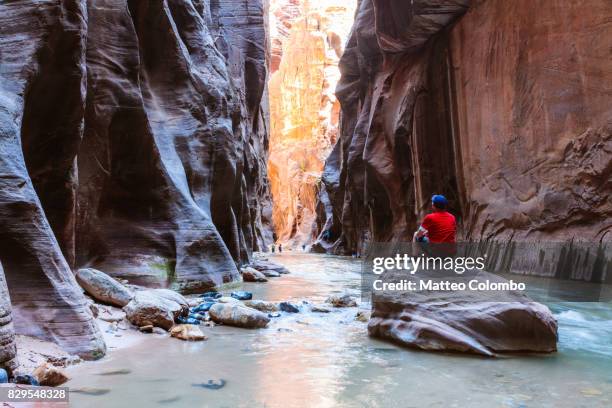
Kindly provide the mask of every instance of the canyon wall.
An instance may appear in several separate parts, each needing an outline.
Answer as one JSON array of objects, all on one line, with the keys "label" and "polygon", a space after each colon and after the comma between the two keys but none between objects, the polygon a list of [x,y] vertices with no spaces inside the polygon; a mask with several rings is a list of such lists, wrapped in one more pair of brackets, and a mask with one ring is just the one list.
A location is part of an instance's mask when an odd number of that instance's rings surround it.
[{"label": "canyon wall", "polygon": [[266,170],[268,140],[266,7],[264,1],[152,0],[50,0],[0,3],[0,256],[12,302],[15,331],[54,340],[66,349],[91,358],[104,354],[105,346],[72,272],[77,267],[89,265],[137,283],[196,291],[238,278],[237,265],[249,260],[251,251],[264,248],[271,240],[271,205]]},{"label": "canyon wall", "polygon": [[362,0],[349,41],[339,66],[342,74],[336,93],[342,107],[339,140],[325,164],[320,222],[325,224],[316,249],[340,253],[360,252],[366,242],[410,240],[419,221],[428,210],[431,194],[442,193],[450,199],[450,210],[458,216],[461,237],[468,239],[569,240],[611,241],[612,235],[612,110],[612,57],[612,3],[603,0],[575,1],[438,1]]},{"label": "canyon wall", "polygon": [[333,93],[340,76],[338,63],[352,23],[355,9],[355,1],[337,0],[314,1],[304,0],[273,0],[270,5],[271,48],[270,109],[271,124],[270,139],[270,155],[268,166],[273,198],[273,219],[278,241],[289,246],[309,245],[315,239],[318,231],[316,220],[317,200],[324,162],[337,138],[338,128],[339,103]]}]

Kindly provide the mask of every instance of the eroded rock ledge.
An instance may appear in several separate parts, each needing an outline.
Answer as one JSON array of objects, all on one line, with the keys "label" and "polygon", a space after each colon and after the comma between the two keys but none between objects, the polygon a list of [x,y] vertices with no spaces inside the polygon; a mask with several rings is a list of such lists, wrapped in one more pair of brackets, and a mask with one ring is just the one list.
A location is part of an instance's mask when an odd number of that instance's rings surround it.
[{"label": "eroded rock ledge", "polygon": [[89,265],[150,286],[170,286],[187,291],[208,287],[240,277],[236,265],[249,260],[251,251],[263,248],[271,239],[269,190],[266,173],[267,146],[266,43],[263,2],[188,0],[64,0],[7,2],[0,4],[0,211],[0,257],[13,303],[13,321],[17,332],[54,340],[71,352],[94,358],[104,353],[104,346],[71,270]]}]

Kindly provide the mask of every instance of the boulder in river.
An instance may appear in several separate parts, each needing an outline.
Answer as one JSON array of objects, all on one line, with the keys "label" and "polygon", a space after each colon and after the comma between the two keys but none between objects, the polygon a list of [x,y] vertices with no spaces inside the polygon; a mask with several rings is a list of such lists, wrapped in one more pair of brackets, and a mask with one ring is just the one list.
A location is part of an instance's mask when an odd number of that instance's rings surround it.
[{"label": "boulder in river", "polygon": [[85,291],[85,292],[98,301],[104,303],[120,307],[127,305],[134,296],[133,292],[116,280],[103,272],[92,268],[82,268],[77,271],[76,275],[76,279],[79,284]]},{"label": "boulder in river", "polygon": [[258,310],[262,312],[275,312],[279,310],[279,306],[273,302],[269,302],[261,300],[249,300],[244,302],[244,305],[251,308]]},{"label": "boulder in river", "polygon": [[234,291],[236,292],[232,292],[230,296],[233,298],[240,300],[248,300],[252,299],[253,296],[251,292],[243,291]]},{"label": "boulder in river", "polygon": [[[438,291],[414,291],[404,292],[382,291],[373,293],[372,302],[372,313],[368,326],[368,331],[371,336],[389,340],[400,345],[424,350],[465,352],[489,356],[505,352],[556,352],[557,332],[557,322],[547,307],[532,300],[520,292]],[[479,272],[477,279],[494,281],[502,279],[486,272]],[[385,277],[388,281],[397,281],[398,277]]]},{"label": "boulder in river", "polygon": [[244,282],[256,282],[263,283],[268,281],[268,280],[265,275],[261,272],[255,269],[250,267],[246,267],[241,270],[242,276]]},{"label": "boulder in river", "polygon": [[190,324],[181,324],[173,327],[170,331],[171,336],[182,340],[189,341],[198,341],[207,340],[207,338],[202,332],[198,326]]},{"label": "boulder in river", "polygon": [[134,297],[124,308],[128,320],[133,324],[139,327],[148,325],[152,325],[158,327],[168,330],[174,325],[174,321],[184,313],[183,305],[159,295],[159,292],[150,290],[136,292]]},{"label": "boulder in river", "polygon": [[69,378],[65,372],[59,368],[55,367],[48,363],[44,363],[38,367],[34,370],[33,375],[38,381],[41,386],[49,386],[53,387],[58,386],[63,384],[69,380]]},{"label": "boulder in river", "polygon": [[345,295],[339,296],[334,295],[330,296],[327,300],[327,303],[329,303],[333,306],[338,308],[345,307],[356,307],[357,303],[355,299],[346,293]]},{"label": "boulder in river", "polygon": [[289,302],[280,302],[279,305],[280,310],[289,313],[299,313],[300,310],[299,309],[296,305]]},{"label": "boulder in river", "polygon": [[217,303],[211,307],[209,313],[212,320],[216,323],[221,323],[226,325],[247,328],[263,328],[269,323],[270,319],[266,314],[254,309],[245,306],[241,304],[221,303]]},{"label": "boulder in river", "polygon": [[282,265],[269,261],[258,260],[254,260],[249,266],[261,272],[268,271],[275,271],[281,274],[288,274],[291,272],[287,268]]}]

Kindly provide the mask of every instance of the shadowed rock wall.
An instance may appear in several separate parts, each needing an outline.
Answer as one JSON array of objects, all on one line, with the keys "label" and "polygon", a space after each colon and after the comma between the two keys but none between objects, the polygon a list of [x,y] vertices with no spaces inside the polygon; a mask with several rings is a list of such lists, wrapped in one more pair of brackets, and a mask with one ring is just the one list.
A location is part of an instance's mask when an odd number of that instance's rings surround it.
[{"label": "shadowed rock wall", "polygon": [[410,240],[419,220],[427,212],[431,195],[440,192],[450,198],[451,211],[458,216],[465,239],[499,238],[564,240],[574,237],[586,240],[610,240],[611,221],[612,117],[608,108],[612,100],[610,60],[612,4],[604,1],[581,2],[477,1],[466,14],[471,1],[391,1],[363,0],[360,5],[353,31],[340,65],[342,76],[336,92],[342,107],[339,140],[326,163],[323,179],[325,191],[321,198],[321,222],[326,224],[317,249],[345,253],[361,251],[364,243],[374,241]]},{"label": "shadowed rock wall", "polygon": [[263,1],[212,2],[201,0],[63,0],[4,2],[0,6],[0,185],[0,254],[13,304],[13,319],[17,332],[53,339],[68,350],[96,356],[105,348],[70,269],[89,264],[134,282],[194,291],[238,278],[237,265],[249,259],[251,251],[261,249],[271,240],[271,213],[266,171],[267,152],[266,35]]}]

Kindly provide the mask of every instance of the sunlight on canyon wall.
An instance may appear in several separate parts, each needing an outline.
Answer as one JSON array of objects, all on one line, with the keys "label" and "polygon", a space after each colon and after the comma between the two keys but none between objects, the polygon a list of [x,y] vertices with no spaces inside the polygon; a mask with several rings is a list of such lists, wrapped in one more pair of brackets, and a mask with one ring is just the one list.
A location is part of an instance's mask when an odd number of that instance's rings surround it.
[{"label": "sunlight on canyon wall", "polygon": [[294,246],[311,243],[316,233],[316,208],[319,182],[325,161],[337,138],[338,128],[339,104],[334,94],[335,88],[340,76],[338,63],[353,22],[356,2],[344,0],[323,0],[312,2],[305,0],[272,0],[270,4],[271,74],[269,83],[271,128],[270,139],[270,154],[268,168],[274,204],[273,217],[278,242]]}]

